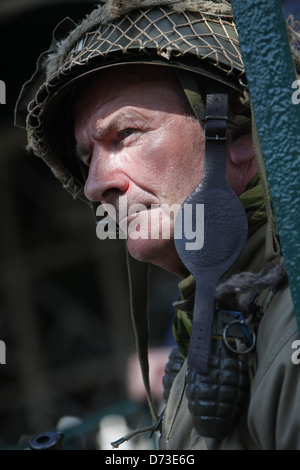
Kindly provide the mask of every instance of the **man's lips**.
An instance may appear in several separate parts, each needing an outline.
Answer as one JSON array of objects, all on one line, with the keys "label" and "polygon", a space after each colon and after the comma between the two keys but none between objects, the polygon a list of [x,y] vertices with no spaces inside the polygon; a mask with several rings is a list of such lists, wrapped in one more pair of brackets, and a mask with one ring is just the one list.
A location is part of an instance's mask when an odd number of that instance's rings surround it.
[{"label": "man's lips", "polygon": [[131,213],[127,213],[120,221],[117,213],[117,222],[119,226],[130,223],[130,222],[141,214],[150,210],[151,208],[148,207],[142,210],[138,211],[136,211]]}]

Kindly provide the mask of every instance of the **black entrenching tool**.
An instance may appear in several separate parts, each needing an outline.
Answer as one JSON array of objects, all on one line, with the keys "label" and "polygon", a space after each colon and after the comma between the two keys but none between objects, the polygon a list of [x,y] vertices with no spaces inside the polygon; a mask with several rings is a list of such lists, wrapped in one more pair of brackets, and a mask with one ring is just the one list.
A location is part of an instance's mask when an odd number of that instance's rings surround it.
[{"label": "black entrenching tool", "polygon": [[[226,181],[227,131],[228,95],[225,88],[220,84],[208,84],[207,89],[205,132],[206,145],[203,177],[200,183],[184,202],[175,222],[175,233],[181,233],[181,238],[175,238],[175,245],[178,253],[183,263],[195,279],[196,287],[192,330],[188,355],[188,369],[200,374],[206,374],[207,372],[211,341],[213,320],[215,308],[215,289],[220,278],[231,266],[242,250],[247,239],[248,227],[246,215],[242,205],[238,198]],[[195,218],[197,204],[204,204],[204,243],[202,248],[197,250],[186,249],[188,241],[185,237],[184,222],[184,213],[186,206],[192,204],[192,224],[194,231],[197,226]],[[179,223],[183,230],[177,232]]]}]

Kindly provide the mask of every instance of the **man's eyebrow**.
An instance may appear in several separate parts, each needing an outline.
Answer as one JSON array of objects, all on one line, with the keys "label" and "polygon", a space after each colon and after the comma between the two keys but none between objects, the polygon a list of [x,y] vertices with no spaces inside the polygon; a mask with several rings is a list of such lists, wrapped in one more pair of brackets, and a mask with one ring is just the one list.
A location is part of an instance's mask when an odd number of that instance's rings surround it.
[{"label": "man's eyebrow", "polygon": [[129,109],[125,110],[123,109],[116,112],[107,120],[103,126],[97,126],[97,128],[93,130],[92,134],[93,138],[100,140],[113,131],[123,126],[130,126],[131,124],[130,119],[134,120],[135,125],[144,123],[147,121],[147,117],[138,111],[133,109]]},{"label": "man's eyebrow", "polygon": [[[147,121],[147,117],[138,111],[134,109],[129,109],[125,110],[123,109],[116,112],[107,120],[103,126],[97,126],[92,132],[92,137],[96,140],[101,141],[105,136],[119,128],[123,125],[129,127],[131,124],[130,120],[134,120],[133,125],[143,124]],[[77,159],[81,159],[85,156],[89,155],[90,151],[89,147],[83,143],[76,143],[75,151]]]}]

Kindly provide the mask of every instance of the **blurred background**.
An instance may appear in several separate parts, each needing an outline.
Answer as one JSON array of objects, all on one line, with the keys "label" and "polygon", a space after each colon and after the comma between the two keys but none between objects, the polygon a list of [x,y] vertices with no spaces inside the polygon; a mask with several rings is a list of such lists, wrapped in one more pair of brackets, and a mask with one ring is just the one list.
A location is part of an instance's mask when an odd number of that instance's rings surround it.
[{"label": "blurred background", "polygon": [[[23,83],[33,74],[38,55],[50,46],[53,27],[67,15],[77,22],[93,9],[96,2],[87,0],[0,0],[0,31],[1,65],[0,79],[6,84],[6,103],[0,105],[0,212],[1,220],[0,243],[0,339],[6,344],[6,364],[0,364],[0,449],[11,448],[21,444],[29,436],[56,428],[65,416],[77,417],[71,421],[72,427],[66,447],[105,448],[98,425],[111,427],[114,422],[129,428],[143,426],[150,419],[144,399],[128,391],[128,363],[135,348],[130,316],[124,241],[97,239],[93,216],[90,210],[83,202],[75,201],[63,189],[43,163],[25,150],[26,133],[13,125],[14,107]],[[173,314],[172,303],[177,297],[177,278],[153,267],[150,280],[150,314],[151,328],[150,347],[171,346],[170,329]],[[285,14],[293,13],[300,20],[299,0],[283,1]]]}]

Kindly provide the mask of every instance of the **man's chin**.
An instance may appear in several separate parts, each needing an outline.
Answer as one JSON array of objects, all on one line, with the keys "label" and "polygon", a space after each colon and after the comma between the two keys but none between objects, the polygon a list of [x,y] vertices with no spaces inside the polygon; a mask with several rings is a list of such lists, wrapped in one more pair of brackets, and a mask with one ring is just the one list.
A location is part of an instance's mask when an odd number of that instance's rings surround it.
[{"label": "man's chin", "polygon": [[138,239],[134,239],[128,238],[127,243],[127,249],[131,256],[139,261],[144,262],[148,262],[153,263],[156,258],[158,257],[158,253],[162,251],[162,245],[165,240],[160,240]]},{"label": "man's chin", "polygon": [[143,262],[147,262],[160,267],[181,277],[185,277],[189,274],[185,267],[182,263],[177,253],[174,242],[173,240],[145,240],[141,239],[133,240],[128,237],[127,244],[127,249],[131,256],[137,260]]}]

